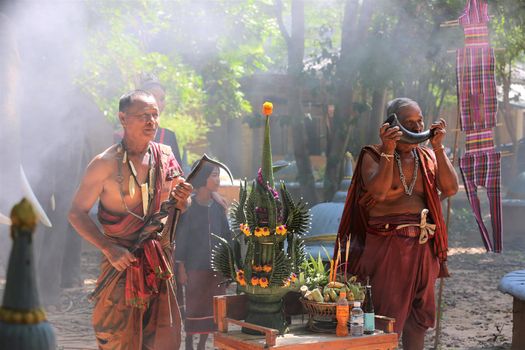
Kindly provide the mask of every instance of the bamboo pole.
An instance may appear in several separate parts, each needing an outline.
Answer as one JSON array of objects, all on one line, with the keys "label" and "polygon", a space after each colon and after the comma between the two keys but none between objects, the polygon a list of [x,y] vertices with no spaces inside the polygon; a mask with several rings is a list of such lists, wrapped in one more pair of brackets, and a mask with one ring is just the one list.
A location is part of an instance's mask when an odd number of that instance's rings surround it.
[{"label": "bamboo pole", "polygon": [[[444,285],[444,278],[440,277],[438,296],[437,314],[436,331],[435,336],[434,349],[438,349],[440,337],[441,329],[442,305],[442,297]],[[458,154],[458,147],[460,127],[460,120],[459,99],[458,95],[457,114],[454,140],[454,144],[452,154],[452,162],[453,168],[457,164]],[[446,218],[447,236],[450,219],[452,205],[452,201],[451,197],[447,197],[447,213]]]}]

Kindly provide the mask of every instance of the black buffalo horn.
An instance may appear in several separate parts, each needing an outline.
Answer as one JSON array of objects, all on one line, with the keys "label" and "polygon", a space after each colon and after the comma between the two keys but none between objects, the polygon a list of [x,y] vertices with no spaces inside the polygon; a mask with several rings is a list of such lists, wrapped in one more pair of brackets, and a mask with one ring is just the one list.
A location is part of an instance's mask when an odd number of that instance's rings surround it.
[{"label": "black buffalo horn", "polygon": [[404,127],[399,121],[397,115],[394,113],[389,116],[385,122],[390,124],[390,127],[398,126],[402,134],[401,139],[400,137],[400,142],[404,143],[413,144],[418,144],[427,141],[431,137],[433,133],[431,130],[427,130],[420,133],[411,132]]}]

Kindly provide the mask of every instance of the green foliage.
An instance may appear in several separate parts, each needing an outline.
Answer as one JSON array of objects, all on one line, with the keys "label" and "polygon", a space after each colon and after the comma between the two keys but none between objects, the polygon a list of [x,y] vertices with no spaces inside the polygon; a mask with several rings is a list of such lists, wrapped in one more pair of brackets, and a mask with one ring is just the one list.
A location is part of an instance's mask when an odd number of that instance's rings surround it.
[{"label": "green foliage", "polygon": [[310,226],[310,214],[309,210],[304,202],[299,201],[293,210],[290,211],[286,220],[286,225],[289,232],[297,234],[304,234],[309,230]]},{"label": "green foliage", "polygon": [[125,92],[139,87],[144,77],[155,77],[166,89],[166,106],[161,119],[161,126],[177,132],[179,144],[183,146],[203,138],[207,132],[208,128],[202,116],[206,97],[202,85],[202,77],[190,66],[183,63],[180,57],[175,54],[170,55],[148,50],[150,43],[157,34],[168,26],[167,20],[161,16],[163,5],[161,1],[139,1],[132,4],[119,2],[91,3],[91,9],[96,17],[108,24],[104,26],[99,26],[92,30],[91,40],[86,51],[83,74],[77,78],[77,84],[91,96],[110,121],[117,124],[118,106],[118,99]]},{"label": "green foliage", "polygon": [[496,68],[497,76],[500,81],[505,78],[510,79],[511,70],[508,68],[512,63],[518,61],[523,61],[525,50],[525,15],[525,5],[523,2],[515,1],[496,1],[491,7],[497,15],[491,18],[491,40],[494,47],[504,48],[504,50],[497,52]]},{"label": "green foliage", "polygon": [[[309,259],[305,259],[301,265],[301,270],[303,274],[301,279],[304,279],[304,284],[311,290],[320,286],[324,286],[328,283],[329,271],[326,271],[320,252],[316,260],[310,253]],[[327,256],[328,260],[330,260],[330,256]]]},{"label": "green foliage", "polygon": [[273,264],[273,268],[269,279],[270,285],[282,285],[285,280],[289,277],[292,269],[290,257],[283,252],[284,251],[280,251],[275,253],[276,255]]},{"label": "green foliage", "polygon": [[250,280],[252,276],[252,265],[254,264],[255,258],[255,246],[254,237],[252,236],[247,239],[247,249],[244,261],[244,273],[246,278],[247,284]]},{"label": "green foliage", "polygon": [[230,227],[231,227],[238,232],[240,232],[240,225],[246,223],[246,216],[244,210],[246,204],[247,196],[247,183],[245,179],[244,184],[240,181],[239,201],[234,201],[230,208]]},{"label": "green foliage", "polygon": [[256,203],[258,203],[258,193],[255,189],[255,179],[252,184],[250,193],[247,200],[246,205],[245,211],[246,219],[247,223],[250,228],[251,232],[255,231],[256,227],[258,227],[258,220],[256,214],[255,207],[256,209]]},{"label": "green foliage", "polygon": [[250,103],[245,99],[244,94],[241,90],[241,86],[238,80],[243,76],[243,70],[238,71],[239,67],[232,66],[230,62],[225,59],[218,59],[211,62],[203,69],[202,73],[205,78],[204,85],[204,89],[206,93],[206,105],[205,116],[208,121],[215,125],[220,125],[221,121],[232,118],[239,118],[252,112]]},{"label": "green foliage", "polygon": [[292,234],[287,234],[287,241],[288,245],[287,248],[287,253],[291,258],[291,264],[293,272],[297,275],[299,275],[301,266],[306,259],[306,250],[305,245],[303,240],[299,238]]},{"label": "green foliage", "polygon": [[265,70],[271,59],[266,55],[263,45],[265,38],[275,31],[265,10],[267,6],[257,1],[240,2],[220,1],[198,3],[188,0],[182,0],[166,2],[159,0],[141,0],[130,2],[93,2],[88,5],[92,24],[91,36],[83,64],[83,74],[77,78],[77,84],[88,93],[110,121],[117,124],[118,99],[124,93],[139,86],[141,78],[145,75],[156,77],[167,90],[166,107],[161,119],[161,126],[176,131],[180,146],[203,140],[210,127],[230,118],[238,118],[251,113],[251,107],[241,90],[240,80],[258,70]]},{"label": "green foliage", "polygon": [[224,277],[230,280],[234,280],[236,275],[234,251],[229,244],[225,239],[212,233],[212,236],[219,241],[216,247],[212,250],[211,263],[212,269],[223,274]]},{"label": "green foliage", "polygon": [[234,238],[233,241],[233,255],[235,263],[238,269],[244,269],[244,265],[242,261],[241,249],[241,245],[238,239],[239,238]]},{"label": "green foliage", "polygon": [[280,190],[281,196],[281,200],[283,204],[283,218],[288,218],[291,212],[295,211],[296,206],[291,196],[291,195],[287,189],[285,183],[281,181],[281,186]]}]

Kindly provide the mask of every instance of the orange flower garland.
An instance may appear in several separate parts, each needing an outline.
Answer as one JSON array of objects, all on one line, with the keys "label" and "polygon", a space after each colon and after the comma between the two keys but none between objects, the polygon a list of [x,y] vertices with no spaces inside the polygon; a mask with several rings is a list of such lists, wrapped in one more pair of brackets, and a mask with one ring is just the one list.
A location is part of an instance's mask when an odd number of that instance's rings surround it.
[{"label": "orange flower garland", "polygon": [[267,288],[269,284],[269,282],[267,278],[266,277],[262,277],[259,279],[259,283],[260,287],[265,288]]},{"label": "orange flower garland", "polygon": [[245,278],[244,275],[244,271],[242,270],[238,270],[236,274],[237,275],[236,278],[237,282],[242,286],[245,286],[246,284]]},{"label": "orange flower garland", "polygon": [[257,286],[259,283],[259,278],[255,276],[254,275],[251,279],[251,285],[253,286]]},{"label": "orange flower garland", "polygon": [[270,236],[270,231],[268,227],[257,227],[254,233],[256,237]]},{"label": "orange flower garland", "polygon": [[287,231],[286,225],[279,225],[281,226],[277,226],[275,231],[276,233],[277,234],[282,235],[286,235]]},{"label": "orange flower garland", "polygon": [[241,232],[243,232],[246,236],[250,236],[251,234],[251,232],[249,226],[246,224],[240,224],[240,228]]}]

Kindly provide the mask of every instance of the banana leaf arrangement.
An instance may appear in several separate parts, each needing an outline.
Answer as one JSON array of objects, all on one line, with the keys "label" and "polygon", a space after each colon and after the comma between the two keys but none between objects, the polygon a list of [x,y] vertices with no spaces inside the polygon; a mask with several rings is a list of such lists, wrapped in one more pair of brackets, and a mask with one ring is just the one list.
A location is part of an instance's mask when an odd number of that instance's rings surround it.
[{"label": "banana leaf arrangement", "polygon": [[[305,260],[305,249],[303,241],[300,236],[308,231],[310,224],[310,212],[302,200],[295,202],[283,182],[279,183],[279,189],[275,189],[274,178],[274,173],[283,167],[273,167],[270,140],[270,117],[273,107],[271,103],[265,101],[262,112],[266,119],[262,160],[262,165],[256,177],[249,186],[246,180],[240,184],[239,201],[234,203],[230,210],[230,221],[231,227],[235,234],[232,243],[216,236],[219,242],[214,248],[212,254],[212,268],[223,275],[230,282],[237,281],[240,290],[253,294],[273,294],[278,288],[280,294],[283,288],[290,290],[298,288],[297,276],[299,276],[301,266]],[[247,249],[243,257],[241,253],[241,239],[243,239]]]},{"label": "banana leaf arrangement", "polygon": [[[321,303],[334,303],[338,301],[340,292],[345,291],[347,300],[351,302],[356,301],[362,301],[364,298],[364,286],[357,281],[357,276],[352,276],[348,279],[346,274],[337,274],[333,266],[333,261],[331,261],[331,268],[327,269],[324,262],[321,257],[320,251],[317,259],[310,255],[308,259],[304,261],[301,267],[301,274],[300,278],[301,286],[300,290],[304,299]],[[330,259],[330,256],[324,248],[327,258]]]}]

